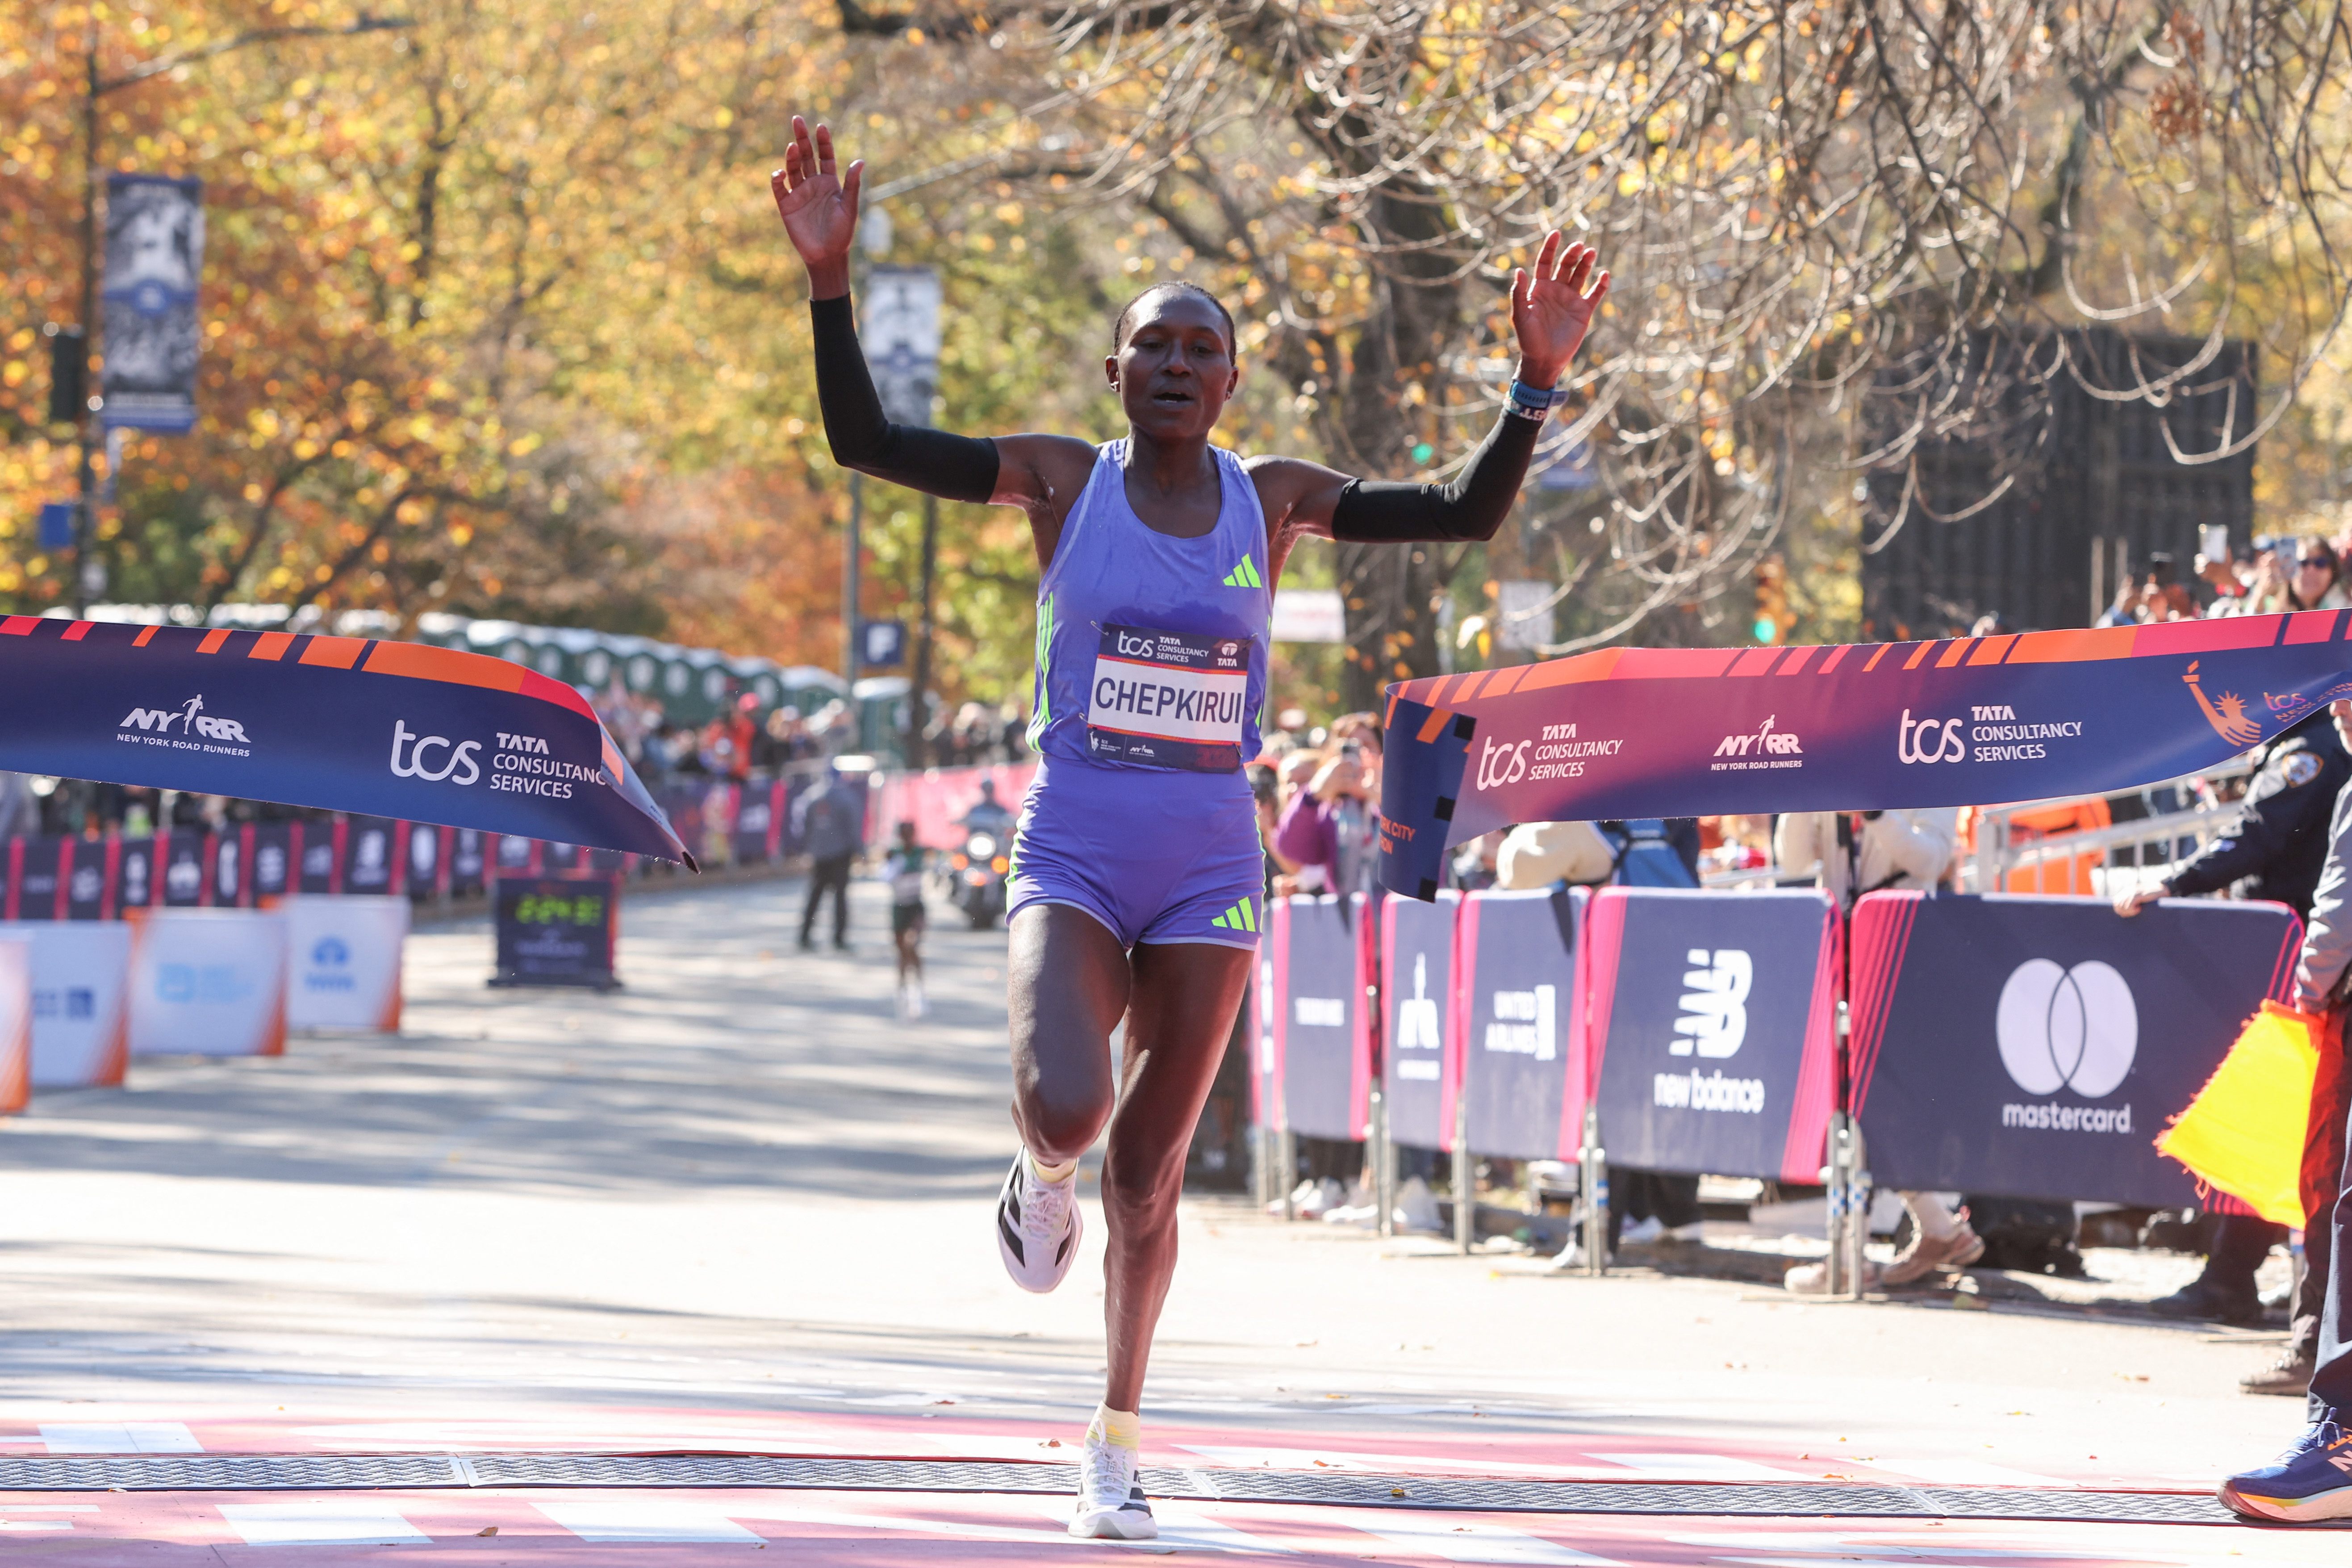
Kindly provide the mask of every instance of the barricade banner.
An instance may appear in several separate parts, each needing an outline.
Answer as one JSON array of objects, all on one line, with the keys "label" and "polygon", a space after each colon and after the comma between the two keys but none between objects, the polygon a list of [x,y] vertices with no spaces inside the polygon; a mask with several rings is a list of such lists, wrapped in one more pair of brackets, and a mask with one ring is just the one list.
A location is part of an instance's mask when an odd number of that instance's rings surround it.
[{"label": "barricade banner", "polygon": [[134,921],[130,992],[130,1047],[132,1057],[168,1054],[273,1056],[283,1054],[286,1021],[287,921],[276,911],[163,908],[146,912]]},{"label": "barricade banner", "polygon": [[216,835],[212,858],[212,884],[209,901],[214,907],[229,908],[253,907],[250,870],[250,848],[252,829],[249,824],[230,825]]},{"label": "barricade banner", "polygon": [[[1570,1083],[1597,1102],[1602,1142],[1612,1163],[1653,1170],[1811,1183],[1818,1181],[1836,1088],[1836,1007],[1842,983],[1839,921],[1834,902],[1818,890],[1796,889],[1738,893],[1612,887],[1595,895],[1585,926],[1585,1026],[1577,1032]],[[1580,1102],[1564,1110],[1561,1142],[1571,1148],[1582,1123]]]},{"label": "barricade banner", "polygon": [[736,864],[763,864],[775,858],[778,822],[784,789],[781,781],[754,782],[741,785],[730,843],[730,859]]},{"label": "barricade banner", "polygon": [[340,892],[343,847],[347,835],[348,823],[338,821],[327,825],[306,824],[299,840],[299,872],[297,890],[305,894],[330,894]]},{"label": "barricade banner", "polygon": [[446,892],[447,868],[446,843],[457,830],[421,824],[410,825],[407,836],[404,892],[412,899],[432,898]]},{"label": "barricade banner", "polygon": [[2301,942],[2301,921],[2282,904],[2192,900],[2165,900],[2125,920],[2101,900],[2015,895],[1961,896],[1894,892],[1865,895],[1853,915],[1850,1104],[1861,1120],[1869,1166],[1881,1188],[1956,1190],[1998,1195],[2168,1206],[2196,1203],[2194,1181],[2153,1146],[2168,1118],[2189,1106],[2263,999],[2286,996]]},{"label": "barricade banner", "polygon": [[48,921],[60,918],[61,865],[69,853],[68,840],[58,836],[13,838],[9,844],[9,880],[6,914],[13,921]]},{"label": "barricade banner", "polygon": [[1425,900],[1436,890],[1447,847],[1511,824],[1650,816],[1983,805],[2104,793],[2210,769],[2277,734],[2352,689],[2344,610],[1865,646],[1728,648],[1607,648],[1550,662],[1413,680],[1390,686],[1383,773],[1381,877],[1390,889]]},{"label": "barricade banner", "polygon": [[405,897],[348,894],[340,896],[296,896],[279,906],[287,921],[289,948],[287,1024],[292,1029],[365,1030],[396,1034],[400,1026],[404,944],[410,927],[410,903]]},{"label": "barricade banner", "polygon": [[538,840],[509,835],[499,837],[496,843],[495,864],[498,876],[501,879],[511,875],[536,876],[540,870],[541,847]]},{"label": "barricade banner", "polygon": [[1386,1013],[1381,1058],[1383,1089],[1391,1139],[1397,1143],[1434,1150],[1451,1147],[1453,1128],[1445,1113],[1445,1078],[1454,935],[1462,895],[1446,889],[1431,904],[1385,894],[1381,939],[1381,988]]},{"label": "barricade banner", "polygon": [[935,769],[920,773],[898,773],[887,775],[876,800],[876,817],[880,833],[893,833],[898,821],[914,821],[919,842],[933,847],[952,848],[960,847],[965,833],[959,824],[982,799],[982,783],[992,784],[996,802],[1016,816],[1037,768],[1034,759],[1019,763]]},{"label": "barricade banner", "polygon": [[97,840],[84,839],[68,841],[63,864],[65,889],[61,914],[67,921],[91,921],[112,919],[115,876],[120,856],[121,840],[111,837]]},{"label": "barricade banner", "polygon": [[157,876],[157,840],[150,836],[121,839],[116,863],[118,910],[127,915],[129,910],[148,909],[153,902],[161,881]]},{"label": "barricade banner", "polygon": [[196,908],[205,905],[210,889],[209,867],[211,857],[210,835],[201,830],[181,829],[159,837],[161,903],[171,908]]},{"label": "barricade banner", "polygon": [[1521,891],[1484,890],[1465,897],[1456,928],[1449,1066],[1441,1111],[1444,1127],[1454,1126],[1456,1097],[1466,1099],[1468,1147],[1474,1152],[1521,1159],[1573,1158],[1580,1129],[1570,1126],[1570,1039],[1583,1016],[1577,963],[1591,893],[1581,888]]},{"label": "barricade banner", "polygon": [[383,894],[400,891],[402,884],[404,824],[381,817],[353,816],[346,820],[342,847],[340,892],[349,894]]},{"label": "barricade banner", "polygon": [[128,1059],[127,992],[132,940],[131,929],[121,922],[0,923],[0,940],[27,945],[34,982],[30,995],[32,1086],[37,1089],[121,1086]]},{"label": "barricade banner", "polygon": [[1273,1047],[1286,1122],[1293,1132],[1328,1139],[1360,1140],[1367,1134],[1371,1072],[1370,1034],[1362,1016],[1365,919],[1369,902],[1360,894],[1346,900],[1328,894],[1294,896],[1272,901],[1268,939],[1275,968]]},{"label": "barricade banner", "polygon": [[447,892],[454,897],[468,897],[482,890],[487,881],[489,836],[476,829],[457,828],[453,831],[448,865]]},{"label": "barricade banner", "polygon": [[620,984],[614,973],[620,884],[618,877],[500,877],[495,893],[496,973],[490,983],[493,986],[554,985],[611,989]]},{"label": "barricade banner", "polygon": [[30,946],[23,941],[0,941],[0,1112],[12,1113],[24,1110],[31,1099],[33,1031]]},{"label": "barricade banner", "polygon": [[251,901],[255,906],[289,896],[296,890],[300,844],[304,825],[295,821],[267,821],[255,824],[252,830]]}]

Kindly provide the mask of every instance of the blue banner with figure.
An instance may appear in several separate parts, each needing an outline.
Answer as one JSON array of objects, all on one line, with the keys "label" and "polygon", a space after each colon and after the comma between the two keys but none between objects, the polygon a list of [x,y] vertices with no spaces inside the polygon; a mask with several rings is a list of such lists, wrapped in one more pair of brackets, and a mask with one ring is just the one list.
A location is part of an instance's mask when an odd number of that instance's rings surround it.
[{"label": "blue banner with figure", "polygon": [[2168,1119],[2187,1108],[2265,997],[2286,996],[2302,938],[2300,921],[2283,904],[2165,900],[2126,920],[2102,900],[2080,898],[1887,892],[1863,897],[1853,914],[1849,1104],[1862,1122],[1867,1162],[1878,1186],[2166,1206],[2196,1203],[2194,1179],[2153,1147]]},{"label": "blue banner with figure", "polygon": [[1360,1140],[1365,1136],[1370,1081],[1368,1039],[1362,1020],[1363,987],[1359,966],[1365,908],[1361,896],[1345,900],[1328,894],[1280,899],[1273,904],[1268,944],[1274,969],[1273,1047],[1286,1123],[1293,1132],[1327,1139]]},{"label": "blue banner with figure", "polygon": [[[565,841],[692,862],[582,697],[572,688],[499,658],[416,644],[286,633],[135,626],[48,617],[0,617],[0,668],[11,693],[0,716],[0,769],[247,798]],[[204,854],[187,873],[177,857],[164,866],[167,902],[198,902],[212,858]]]},{"label": "blue banner with figure", "polygon": [[1578,977],[1578,948],[1591,894],[1587,889],[1560,889],[1528,891],[1478,891],[1464,899],[1457,942],[1451,1072],[1444,1105],[1445,1125],[1453,1126],[1456,1096],[1466,1101],[1466,1134],[1471,1152],[1520,1159],[1571,1158],[1580,1141],[1580,1110],[1570,1085],[1571,1033],[1581,1024],[1583,990]]},{"label": "blue banner with figure", "polygon": [[2324,611],[1869,646],[1727,648],[1610,648],[1548,663],[1414,680],[1389,688],[1381,873],[1388,889],[1426,900],[1442,881],[1445,848],[1511,823],[1977,805],[2100,793],[2179,776],[2228,761],[2352,690],[2352,648],[2343,611]]},{"label": "blue banner with figure", "polygon": [[1381,1065],[1390,1137],[1397,1143],[1429,1149],[1451,1148],[1453,1138],[1444,1084],[1451,1008],[1454,947],[1461,895],[1449,889],[1430,904],[1385,895],[1381,934],[1381,993],[1386,1009]]},{"label": "blue banner with figure", "polygon": [[1836,1088],[1836,1005],[1842,987],[1839,921],[1834,901],[1811,889],[1725,895],[1695,890],[1609,888],[1597,894],[1587,920],[1588,1018],[1577,1072],[1598,1103],[1601,1139],[1611,1163],[1646,1169],[1811,1183],[1818,1181]]},{"label": "blue banner with figure", "polygon": [[101,420],[105,425],[180,434],[191,428],[195,421],[195,378],[203,335],[197,302],[205,234],[200,180],[118,174],[108,176],[102,279],[103,343]]}]

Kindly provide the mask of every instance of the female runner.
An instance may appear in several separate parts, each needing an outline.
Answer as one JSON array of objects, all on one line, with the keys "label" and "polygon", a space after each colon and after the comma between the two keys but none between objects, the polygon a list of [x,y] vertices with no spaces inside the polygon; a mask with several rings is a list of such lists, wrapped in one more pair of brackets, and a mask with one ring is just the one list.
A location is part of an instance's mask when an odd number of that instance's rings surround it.
[{"label": "female runner", "polygon": [[[772,179],[780,216],[808,272],[819,401],[834,458],[845,468],[951,500],[1021,507],[1028,514],[1040,568],[1032,743],[1043,757],[1015,829],[1009,906],[1013,1116],[1023,1144],[999,1196],[999,1248],[1016,1284],[1036,1292],[1058,1286],[1078,1245],[1077,1161],[1108,1125],[1100,1190],[1107,1228],[1108,1387],[1086,1439],[1072,1535],[1136,1540],[1157,1535],[1137,1474],[1139,1397],[1152,1336],[1175,1264],[1177,1202],[1189,1140],[1234,1024],[1256,949],[1263,860],[1244,763],[1258,754],[1272,595],[1286,556],[1302,537],[1395,542],[1488,540],[1514,500],[1558,381],[1609,288],[1591,249],[1549,234],[1531,274],[1517,271],[1509,298],[1520,356],[1507,409],[1454,484],[1366,482],[1304,459],[1236,457],[1209,440],[1238,379],[1233,318],[1206,290],[1181,282],[1150,287],[1119,314],[1105,370],[1130,426],[1126,438],[1101,445],[1035,433],[978,440],[886,421],[856,336],[848,267],[864,164],[837,176],[830,130],[794,119],[784,168]],[[1124,1054],[1114,1073],[1108,1040],[1124,1017]]]}]

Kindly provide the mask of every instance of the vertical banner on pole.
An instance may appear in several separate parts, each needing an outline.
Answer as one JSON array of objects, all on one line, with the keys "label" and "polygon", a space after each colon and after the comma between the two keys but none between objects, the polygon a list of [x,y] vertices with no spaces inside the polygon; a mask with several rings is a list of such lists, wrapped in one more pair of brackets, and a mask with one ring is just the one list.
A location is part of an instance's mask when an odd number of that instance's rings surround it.
[{"label": "vertical banner on pole", "polygon": [[397,890],[401,868],[395,831],[398,825],[391,818],[353,815],[344,822],[341,884],[336,891],[357,894],[387,894]]},{"label": "vertical banner on pole", "polygon": [[124,1079],[128,1054],[127,988],[133,932],[124,922],[72,921],[0,925],[0,939],[27,945],[35,981],[31,994],[31,1082],[38,1089],[121,1086]]},{"label": "vertical banner on pole", "polygon": [[24,941],[0,941],[0,1112],[21,1112],[29,1102],[32,1082],[33,1018],[31,947]]},{"label": "vertical banner on pole", "polygon": [[204,905],[208,891],[207,861],[207,835],[200,830],[176,829],[157,837],[162,859],[159,904],[172,908],[195,908]]},{"label": "vertical banner on pole", "polygon": [[251,903],[250,857],[251,826],[231,824],[215,836],[211,860],[212,883],[209,900],[214,907],[226,908],[249,907]]},{"label": "vertical banner on pole", "polygon": [[1450,1118],[1458,1095],[1464,1102],[1470,1151],[1518,1159],[1571,1158],[1580,1141],[1563,1122],[1574,1097],[1570,1087],[1570,1043],[1582,1014],[1577,956],[1591,891],[1576,888],[1521,891],[1479,890],[1463,900],[1456,947],[1452,1064],[1444,1109]]},{"label": "vertical banner on pole", "polygon": [[341,852],[347,825],[341,821],[326,822],[314,819],[304,824],[300,837],[299,874],[296,890],[301,893],[324,895],[339,891]]},{"label": "vertical banner on pole", "polygon": [[284,1053],[286,1009],[287,933],[285,918],[278,913],[233,910],[164,909],[150,911],[134,923],[130,1008],[131,1055],[180,1054],[276,1056]]},{"label": "vertical banner on pole", "polygon": [[[1580,1096],[1596,1096],[1603,1141],[1612,1165],[1809,1183],[1818,1180],[1835,1088],[1836,1007],[1842,970],[1836,906],[1817,889],[1790,889],[1727,895],[1685,889],[1607,888],[1595,896],[1586,926],[1585,1018],[1572,1074]],[[1565,1125],[1580,1126],[1580,1103]]]},{"label": "vertical banner on pole", "polygon": [[1440,1150],[1452,1143],[1444,1085],[1451,996],[1453,946],[1462,895],[1448,889],[1429,904],[1393,894],[1385,895],[1381,972],[1386,1026],[1381,1060],[1384,1095],[1391,1140],[1400,1144]]},{"label": "vertical banner on pole", "polygon": [[444,890],[446,873],[446,840],[454,830],[424,824],[407,824],[406,832],[404,891],[413,897],[431,897]]},{"label": "vertical banner on pole", "polygon": [[1275,1018],[1275,1056],[1286,1126],[1294,1132],[1328,1139],[1355,1141],[1365,1137],[1370,1086],[1369,1032],[1363,1027],[1360,951],[1364,909],[1360,904],[1328,894],[1293,896],[1274,902],[1270,942],[1277,955],[1278,988]]},{"label": "vertical banner on pole", "polygon": [[447,890],[452,897],[468,897],[484,889],[488,875],[488,837],[477,829],[455,829],[450,853]]},{"label": "vertical banner on pole", "polygon": [[104,337],[101,418],[107,426],[175,433],[189,431],[195,420],[195,374],[202,338],[196,299],[205,235],[200,180],[118,174],[108,176],[102,290]]},{"label": "vertical banner on pole", "polygon": [[116,859],[117,907],[127,916],[130,910],[148,909],[155,902],[159,881],[157,875],[158,840],[151,836],[120,839]]}]

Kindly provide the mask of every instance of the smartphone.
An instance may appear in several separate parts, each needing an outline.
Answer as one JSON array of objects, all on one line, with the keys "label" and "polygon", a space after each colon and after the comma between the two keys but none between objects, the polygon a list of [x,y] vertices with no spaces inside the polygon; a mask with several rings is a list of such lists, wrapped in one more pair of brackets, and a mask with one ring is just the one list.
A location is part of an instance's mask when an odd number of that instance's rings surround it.
[{"label": "smartphone", "polygon": [[2228,527],[2224,525],[2210,525],[2201,528],[2200,552],[2210,561],[2224,561],[2230,559],[2231,550]]}]

